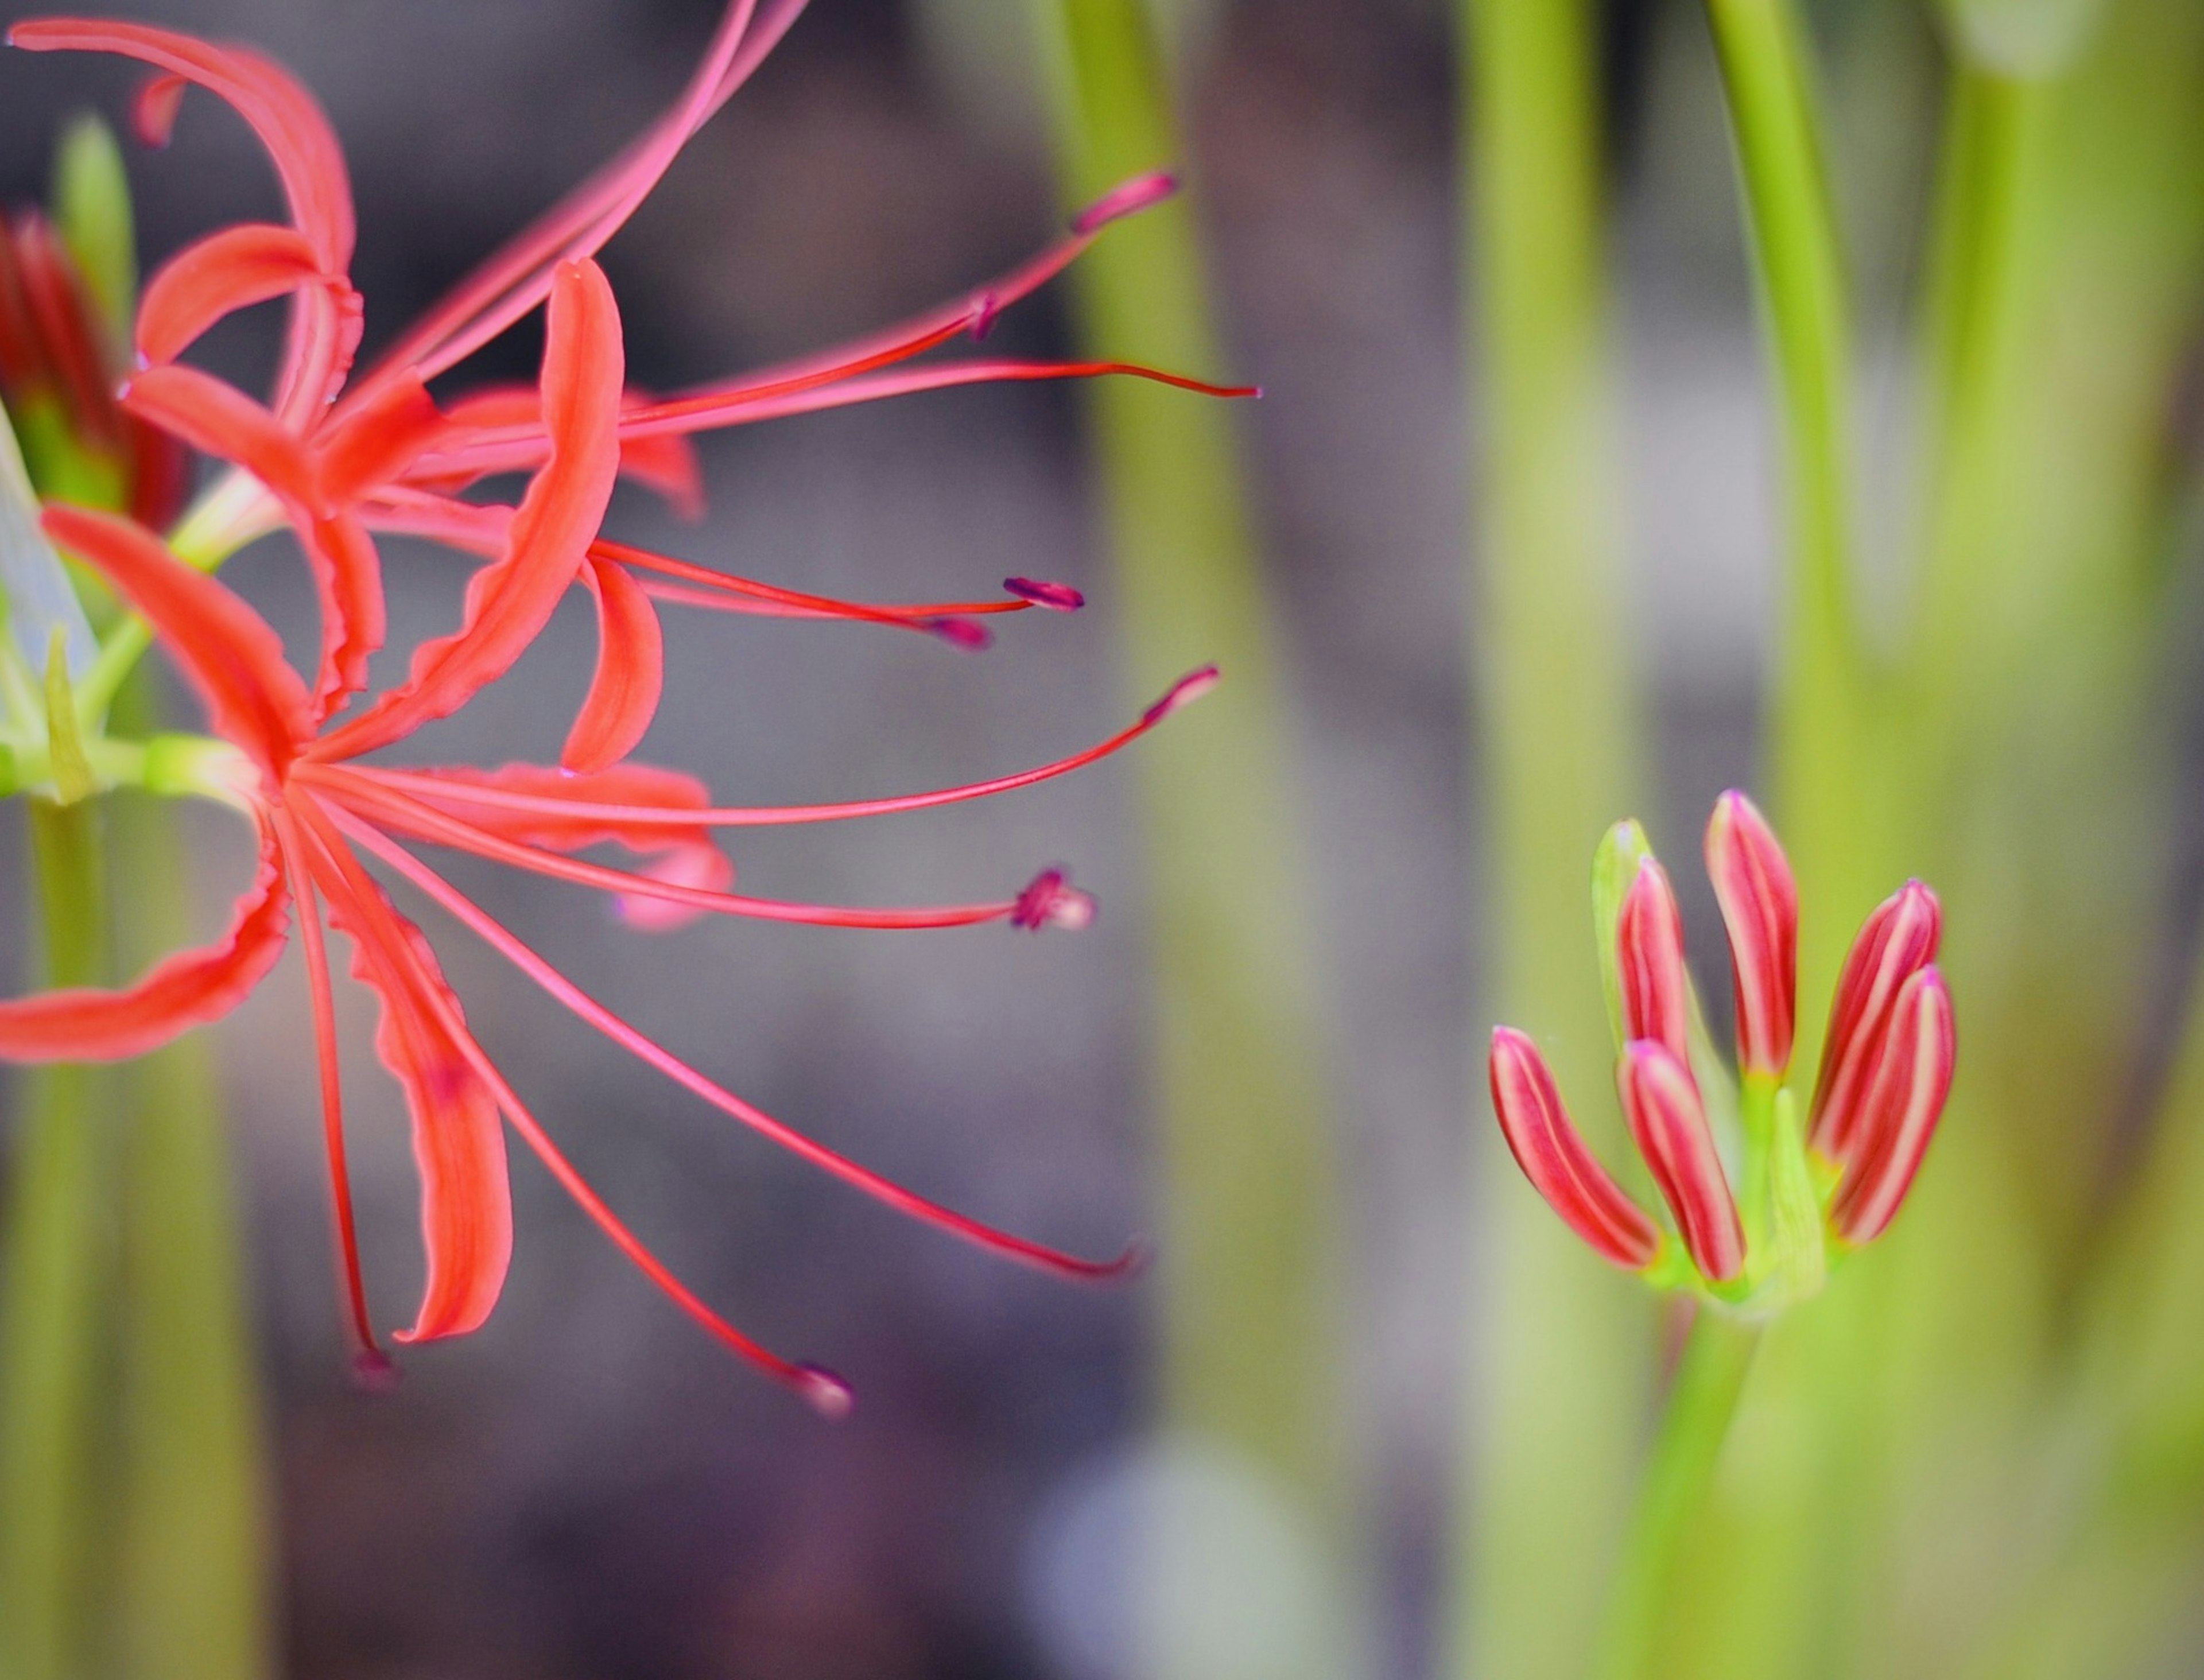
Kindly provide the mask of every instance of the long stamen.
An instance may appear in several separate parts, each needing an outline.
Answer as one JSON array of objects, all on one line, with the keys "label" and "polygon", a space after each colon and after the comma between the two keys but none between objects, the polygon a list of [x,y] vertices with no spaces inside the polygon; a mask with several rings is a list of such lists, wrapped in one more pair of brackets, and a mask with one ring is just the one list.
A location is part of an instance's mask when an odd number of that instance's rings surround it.
[{"label": "long stamen", "polygon": [[489,944],[561,1004],[625,1049],[742,1124],[893,1209],[986,1249],[1052,1272],[1086,1280],[1108,1280],[1123,1276],[1141,1262],[1137,1245],[1110,1261],[1091,1261],[988,1226],[909,1191],[816,1142],[718,1085],[604,1007],[425,864],[357,817],[338,811],[334,818],[348,838],[399,873]]},{"label": "long stamen", "polygon": [[586,818],[625,825],[667,828],[780,825],[833,821],[927,809],[996,795],[1055,778],[1113,754],[1153,729],[1176,711],[1206,693],[1220,679],[1215,667],[1206,667],[1177,682],[1134,724],[1105,740],[1063,759],[1012,774],[956,787],[887,798],[795,807],[692,808],[614,805],[566,800],[376,766],[347,765],[343,774],[443,804],[458,804],[554,816]]},{"label": "long stamen", "polygon": [[[438,988],[424,988],[421,1001],[496,1100],[507,1120],[572,1198],[633,1264],[689,1316],[730,1349],[792,1390],[824,1417],[846,1417],[854,1401],[847,1382],[816,1366],[789,1360],[756,1342],[728,1322],[671,1272],[595,1192],[526,1108]],[[372,902],[374,884],[324,815],[308,802],[301,807],[301,821],[310,830],[323,863],[354,887],[363,902]]]},{"label": "long stamen", "polygon": [[310,780],[325,795],[383,825],[535,873],[625,896],[656,899],[715,913],[798,924],[884,930],[909,930],[972,926],[1010,918],[1019,908],[1019,899],[975,904],[911,908],[864,908],[764,899],[680,884],[563,855],[489,833],[394,790],[372,784],[347,767],[322,764],[299,766],[295,774]]},{"label": "long stamen", "polygon": [[374,1334],[360,1263],[343,1127],[341,1081],[330,972],[320,910],[305,845],[288,812],[278,807],[270,814],[299,906],[299,920],[309,979],[323,1118],[323,1138],[329,1166],[341,1289],[355,1346],[355,1371],[364,1381],[378,1386],[394,1375],[396,1369]]}]

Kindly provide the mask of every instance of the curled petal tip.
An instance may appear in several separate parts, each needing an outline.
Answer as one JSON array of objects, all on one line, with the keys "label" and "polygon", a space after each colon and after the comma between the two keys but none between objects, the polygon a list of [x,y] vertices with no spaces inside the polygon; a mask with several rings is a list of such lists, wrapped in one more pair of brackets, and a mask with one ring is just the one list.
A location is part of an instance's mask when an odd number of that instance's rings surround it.
[{"label": "curled petal tip", "polygon": [[945,617],[928,622],[927,628],[939,639],[964,651],[979,652],[988,650],[992,645],[993,638],[990,631],[974,619],[960,617]]},{"label": "curled petal tip", "polygon": [[1152,1241],[1144,1236],[1137,1236],[1131,1239],[1103,1275],[1105,1281],[1118,1281],[1135,1277],[1146,1272],[1155,1257]]},{"label": "curled petal tip", "polygon": [[1053,868],[1043,871],[1019,894],[1010,915],[1012,926],[1034,932],[1048,926],[1077,932],[1092,924],[1096,907],[1092,896],[1070,885],[1063,870]]},{"label": "curled petal tip", "polygon": [[855,1391],[844,1379],[823,1367],[805,1363],[793,1367],[790,1384],[814,1412],[830,1422],[838,1423],[849,1418],[855,1408]]},{"label": "curled petal tip", "polygon": [[1076,612],[1085,606],[1085,596],[1078,589],[1062,583],[1013,576],[1003,581],[1006,591],[1036,606],[1063,612]]},{"label": "curled petal tip", "polygon": [[401,1372],[395,1362],[380,1350],[368,1349],[355,1353],[349,1364],[347,1374],[353,1387],[363,1393],[382,1394],[394,1392],[401,1384]]},{"label": "curled petal tip", "polygon": [[130,124],[135,137],[143,144],[151,149],[165,149],[169,143],[187,83],[183,76],[161,73],[147,79],[132,102]]},{"label": "curled petal tip", "polygon": [[1176,192],[1179,184],[1175,173],[1159,170],[1132,178],[1116,186],[1076,215],[1070,224],[1073,233],[1082,236],[1091,234],[1115,221],[1151,207]]},{"label": "curled petal tip", "polygon": [[1206,666],[1182,677],[1143,713],[1142,723],[1152,726],[1211,691],[1223,679],[1219,669],[1213,665]]}]

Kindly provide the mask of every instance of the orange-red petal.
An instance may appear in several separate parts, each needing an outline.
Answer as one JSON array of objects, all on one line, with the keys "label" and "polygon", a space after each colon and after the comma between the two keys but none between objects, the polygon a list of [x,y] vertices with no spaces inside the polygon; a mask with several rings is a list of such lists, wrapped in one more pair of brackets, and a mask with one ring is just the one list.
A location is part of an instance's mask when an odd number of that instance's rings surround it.
[{"label": "orange-red petal", "polygon": [[534,479],[512,522],[504,553],[470,580],[461,630],[418,648],[407,682],[381,697],[364,714],[328,736],[316,756],[335,759],[354,755],[402,738],[424,724],[456,711],[512,665],[543,626],[576,577],[608,502],[619,463],[618,419],[623,362],[619,320],[610,287],[594,263],[564,264],[551,293],[542,380],[544,410],[552,443],[551,458]]},{"label": "orange-red petal", "polygon": [[429,1273],[415,1323],[398,1339],[422,1341],[478,1328],[495,1304],[509,1265],[513,1233],[507,1159],[498,1103],[456,1037],[465,1031],[463,1013],[425,938],[365,873],[310,799],[294,807],[317,845],[317,881],[329,902],[330,920],[354,944],[353,975],[376,992],[382,1006],[375,1043],[379,1058],[403,1087],[412,1121],[412,1143],[422,1183],[422,1224]]},{"label": "orange-red petal", "polygon": [[242,223],[219,230],[179,251],[154,275],[145,289],[135,324],[139,352],[148,364],[171,362],[217,321],[233,312],[324,281],[314,248],[303,234],[290,228],[263,223]]},{"label": "orange-red petal", "polygon": [[287,900],[275,834],[264,817],[257,813],[260,848],[256,878],[235,902],[230,926],[221,940],[163,957],[134,984],[121,990],[76,988],[50,991],[0,1003],[0,1058],[15,1062],[107,1061],[145,1055],[195,1026],[219,1019],[242,1001],[274,966],[286,942]]},{"label": "orange-red petal", "polygon": [[[32,51],[91,50],[125,56],[208,89],[233,106],[254,130],[275,164],[296,223],[314,245],[320,269],[341,273],[350,259],[354,239],[353,207],[341,147],[323,109],[310,92],[273,62],[245,47],[216,45],[184,33],[129,21],[60,17],[19,22],[8,32],[10,44]],[[173,122],[175,96],[157,82],[151,115]],[[141,120],[147,102],[141,95]]]},{"label": "orange-red petal", "polygon": [[591,685],[561,753],[561,766],[573,773],[601,771],[625,758],[642,741],[655,713],[663,688],[663,643],[655,608],[642,587],[623,566],[593,555],[584,571],[596,606],[600,652]]},{"label": "orange-red petal", "polygon": [[306,692],[297,674],[284,662],[280,638],[256,612],[216,579],[180,563],[155,535],[122,518],[54,503],[43,512],[43,528],[58,546],[98,571],[133,607],[148,619],[208,708],[214,730],[246,754],[272,780],[280,781],[299,742],[311,732]]}]

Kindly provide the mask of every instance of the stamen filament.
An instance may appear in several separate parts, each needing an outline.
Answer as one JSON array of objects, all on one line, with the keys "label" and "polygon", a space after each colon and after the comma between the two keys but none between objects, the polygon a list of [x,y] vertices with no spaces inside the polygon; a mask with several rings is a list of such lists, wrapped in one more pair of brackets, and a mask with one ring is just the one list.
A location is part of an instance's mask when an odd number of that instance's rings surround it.
[{"label": "stamen filament", "polygon": [[410,881],[512,962],[558,1002],[631,1053],[750,1129],[890,1207],[987,1250],[1053,1273],[1097,1281],[1122,1277],[1139,1263],[1137,1247],[1105,1263],[1086,1259],[988,1226],[922,1197],[821,1145],[715,1083],[598,1003],[424,862],[359,819],[340,810],[330,814],[347,837]]}]

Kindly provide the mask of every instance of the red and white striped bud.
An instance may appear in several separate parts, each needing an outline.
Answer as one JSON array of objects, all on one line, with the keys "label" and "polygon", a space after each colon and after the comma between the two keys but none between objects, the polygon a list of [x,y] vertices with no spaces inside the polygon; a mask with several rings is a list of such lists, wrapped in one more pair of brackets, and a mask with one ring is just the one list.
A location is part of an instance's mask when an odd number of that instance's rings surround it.
[{"label": "red and white striped bud", "polygon": [[1705,860],[1728,934],[1733,961],[1739,1062],[1741,1073],[1780,1078],[1790,1062],[1794,1037],[1798,908],[1795,881],[1786,857],[1763,816],[1743,793],[1732,790],[1719,798],[1704,837]]},{"label": "red and white striped bud", "polygon": [[1653,1260],[1659,1246],[1659,1229],[1602,1167],[1571,1121],[1549,1070],[1529,1036],[1503,1026],[1494,1030],[1489,1063],[1492,1101],[1507,1143],[1526,1178],[1576,1234],[1604,1258],[1626,1269],[1641,1269]]},{"label": "red and white striped bud", "polygon": [[1684,1060],[1658,1041],[1640,1038],[1628,1044],[1618,1070],[1618,1085],[1632,1132],[1674,1216],[1686,1250],[1703,1277],[1717,1284],[1737,1278],[1745,1265],[1745,1241],[1738,1210],[1726,1179],[1698,1091]]},{"label": "red and white striped bud", "polygon": [[1946,1103],[1955,1067],[1956,1041],[1952,1004],[1940,972],[1934,965],[1916,971],[1900,988],[1857,1129],[1855,1155],[1831,1210],[1838,1233],[1848,1242],[1863,1245],[1880,1236],[1903,1203],[1933,1136]]},{"label": "red and white striped bud", "polygon": [[1909,979],[1934,961],[1940,933],[1940,906],[1932,890],[1916,879],[1876,908],[1857,934],[1840,978],[1810,1115],[1810,1136],[1815,1148],[1834,1160],[1850,1164],[1857,1154],[1868,1096],[1900,990]]},{"label": "red and white striped bud", "polygon": [[1667,875],[1657,861],[1649,855],[1641,860],[1618,919],[1616,935],[1624,1040],[1651,1039],[1666,1046],[1681,1063],[1688,1067],[1692,996],[1686,966],[1680,912]]}]

